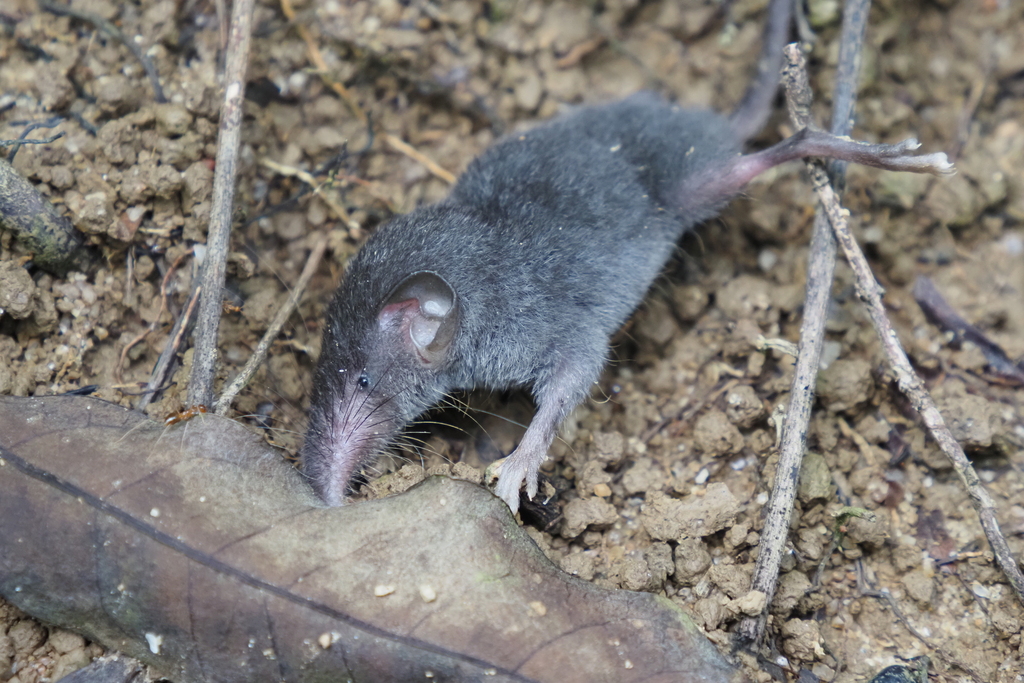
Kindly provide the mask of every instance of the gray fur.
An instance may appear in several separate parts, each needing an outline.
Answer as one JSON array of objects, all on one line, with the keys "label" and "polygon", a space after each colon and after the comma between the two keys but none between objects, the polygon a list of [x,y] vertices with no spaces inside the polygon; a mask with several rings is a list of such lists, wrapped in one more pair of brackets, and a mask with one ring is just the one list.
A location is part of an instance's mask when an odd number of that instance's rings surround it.
[{"label": "gray fur", "polygon": [[[344,458],[347,480],[405,424],[455,389],[531,386],[539,399],[547,390],[565,404],[563,416],[587,396],[604,363],[610,337],[639,304],[686,229],[714,215],[728,198],[688,202],[686,214],[668,202],[687,178],[712,173],[741,148],[726,119],[713,112],[679,108],[643,92],[618,103],[584,108],[522,134],[508,136],[472,163],[446,200],[401,216],[379,229],[350,262],[345,278],[327,312],[324,343],[314,382],[310,429],[303,451],[303,466],[317,491],[324,495],[328,474]],[[457,293],[459,324],[445,362],[438,368],[424,368],[376,323],[382,305],[403,280],[416,271],[433,271]],[[364,372],[371,385],[361,391],[350,378]],[[336,443],[342,435],[351,441],[341,454]],[[347,421],[337,410],[347,405]]]}]

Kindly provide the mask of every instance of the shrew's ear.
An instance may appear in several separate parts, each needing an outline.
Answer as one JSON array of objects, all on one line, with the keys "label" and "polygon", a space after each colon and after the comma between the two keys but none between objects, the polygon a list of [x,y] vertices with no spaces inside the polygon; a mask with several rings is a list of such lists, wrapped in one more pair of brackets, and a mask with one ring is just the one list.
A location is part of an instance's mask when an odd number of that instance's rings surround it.
[{"label": "shrew's ear", "polygon": [[378,321],[382,330],[399,335],[401,343],[417,355],[420,361],[427,366],[435,366],[445,358],[457,328],[458,308],[455,292],[447,282],[434,272],[421,271],[411,275],[398,285],[383,305],[378,315]]}]

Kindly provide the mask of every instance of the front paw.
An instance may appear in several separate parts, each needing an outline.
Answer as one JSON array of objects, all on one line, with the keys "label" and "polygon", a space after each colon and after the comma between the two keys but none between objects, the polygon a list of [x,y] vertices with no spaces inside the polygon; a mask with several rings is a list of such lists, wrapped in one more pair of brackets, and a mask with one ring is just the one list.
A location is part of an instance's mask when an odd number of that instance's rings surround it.
[{"label": "front paw", "polygon": [[530,458],[524,458],[516,451],[506,458],[492,463],[485,478],[490,481],[496,473],[498,480],[493,492],[507,503],[513,515],[519,510],[520,496],[520,489],[525,480],[527,496],[531,501],[535,496],[538,489],[538,480],[539,466],[533,465]]}]

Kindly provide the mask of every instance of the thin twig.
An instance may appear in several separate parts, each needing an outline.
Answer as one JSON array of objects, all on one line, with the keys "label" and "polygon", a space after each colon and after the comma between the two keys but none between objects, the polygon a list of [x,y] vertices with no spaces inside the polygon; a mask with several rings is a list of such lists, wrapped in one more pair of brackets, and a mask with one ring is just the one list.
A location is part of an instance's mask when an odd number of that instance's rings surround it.
[{"label": "thin twig", "polygon": [[946,664],[961,670],[968,675],[977,683],[983,683],[984,679],[975,671],[952,654],[945,648],[933,643],[918,630],[901,611],[897,602],[889,590],[885,589],[880,590],[866,587],[867,583],[863,576],[863,567],[858,563],[858,582],[862,596],[874,598],[886,604],[903,627],[914,637],[933,652]]},{"label": "thin twig", "polygon": [[7,159],[8,162],[13,162],[18,150],[24,144],[48,144],[56,141],[67,134],[61,132],[53,135],[36,140],[31,140],[20,137],[15,140],[0,140],[0,147],[14,147]]},{"label": "thin twig", "polygon": [[328,79],[327,75],[329,69],[311,33],[303,24],[295,22],[296,14],[290,0],[280,0],[281,10],[287,20],[293,23],[300,36],[307,45],[307,51],[311,61],[324,81],[346,104],[351,112],[361,123],[366,124],[368,120],[351,91],[339,82]]},{"label": "thin twig", "polygon": [[[198,301],[201,301],[203,287],[200,285],[195,289],[195,293],[189,302],[188,306],[181,318],[186,321],[185,325],[180,326],[173,338],[171,348],[175,349],[179,348],[184,337],[187,331],[187,321],[192,317]],[[189,404],[192,405],[206,405],[204,404]]]},{"label": "thin twig", "polygon": [[[153,320],[143,331],[125,345],[121,352],[118,363],[115,368],[115,380],[118,384],[122,384],[122,376],[125,360],[130,349],[143,340],[160,325],[160,320],[164,312],[168,310],[168,288],[171,278],[186,257],[192,255],[194,249],[189,249],[178,256],[165,274],[160,287],[161,306]],[[130,283],[131,277],[130,271],[126,281]]]},{"label": "thin twig", "polygon": [[710,391],[701,395],[696,403],[692,405],[688,403],[684,405],[674,413],[648,428],[639,436],[639,440],[648,445],[652,438],[666,428],[669,424],[673,424],[673,430],[678,430],[707,406],[715,402],[724,394],[739,384],[738,380],[731,378],[726,380]]},{"label": "thin twig", "polygon": [[288,177],[295,177],[310,187],[313,194],[319,196],[345,225],[351,229],[354,223],[348,211],[331,196],[323,191],[326,184],[321,184],[309,172],[293,167],[284,165],[267,158],[262,158],[259,163],[266,168],[280,175]]},{"label": "thin twig", "polygon": [[[881,342],[882,349],[896,377],[897,386],[921,416],[931,435],[950,462],[961,481],[977,513],[996,560],[1020,601],[1024,604],[1024,577],[997,522],[994,503],[981,482],[961,447],[947,427],[937,407],[913,368],[885,312],[880,288],[867,261],[849,230],[847,219],[849,213],[841,207],[838,197],[828,182],[826,175],[820,163],[808,163],[816,192],[832,226],[834,234],[855,276],[858,296],[864,303]],[[797,50],[787,50],[787,57],[793,60],[797,68],[804,69],[803,55]]]},{"label": "thin twig", "polygon": [[168,340],[151,374],[150,380],[141,394],[135,409],[141,412],[152,402],[158,390],[162,388],[169,370],[175,358],[182,338],[190,327],[196,307],[197,302],[202,292],[202,286],[197,282],[193,286],[186,309],[179,317],[172,329]]},{"label": "thin twig", "polygon": [[216,403],[214,412],[219,415],[225,415],[236,395],[246,386],[265,358],[269,349],[298,303],[309,281],[315,272],[326,250],[329,241],[327,235],[323,235],[313,247],[303,270],[284,304],[278,311],[257,347],[239,374],[222,393]]},{"label": "thin twig", "polygon": [[66,132],[61,132],[49,137],[41,139],[27,139],[27,135],[32,131],[39,128],[51,128],[62,123],[65,119],[62,117],[54,117],[46,121],[34,124],[26,128],[18,138],[14,140],[0,140],[0,147],[9,146],[13,148],[7,159],[8,162],[13,163],[15,156],[22,145],[33,144],[49,144],[65,136]]},{"label": "thin twig", "polygon": [[221,292],[224,284],[231,226],[236,165],[240,143],[242,112],[254,0],[238,0],[233,4],[229,42],[225,71],[225,89],[220,122],[210,223],[208,231],[206,260],[202,275],[202,282],[205,294],[200,305],[194,344],[193,364],[188,387],[188,405],[211,405],[213,397],[213,385],[217,356],[217,338],[222,305]]},{"label": "thin twig", "polygon": [[1019,365],[1009,358],[1008,354],[979,329],[965,320],[945,299],[932,281],[927,276],[921,275],[916,279],[912,290],[915,300],[925,314],[926,318],[945,332],[953,333],[956,338],[972,342],[981,350],[988,363],[990,372],[1001,379],[1024,385],[1024,365]]},{"label": "thin twig", "polygon": [[219,44],[221,51],[226,51],[228,46],[229,34],[229,15],[226,0],[215,0],[215,10],[218,22]]},{"label": "thin twig", "polygon": [[[367,124],[369,119],[362,109],[353,93],[341,83],[328,77],[329,69],[312,35],[304,25],[295,22],[295,27],[306,44],[309,57],[321,78],[346,104],[354,116],[363,124]],[[381,135],[387,144],[397,151],[420,163],[433,175],[450,184],[457,180],[454,175],[401,139],[385,131],[380,131]],[[295,12],[290,0],[280,0],[281,11],[289,21],[295,21]]]},{"label": "thin twig", "polygon": [[[804,312],[793,382],[780,445],[780,457],[774,484],[763,527],[751,588],[767,595],[766,607],[760,616],[743,619],[737,632],[740,640],[756,650],[762,640],[767,620],[767,606],[771,605],[786,544],[811,415],[836,261],[836,247],[827,221],[819,208],[816,215],[810,246]],[[848,135],[852,127],[852,117],[870,0],[852,0],[845,4],[831,133],[838,135]],[[804,70],[802,83],[786,83],[785,90],[791,118],[798,129],[806,128],[810,122],[810,89]],[[831,166],[838,185],[843,183],[845,164],[837,162]]]},{"label": "thin twig", "polygon": [[454,184],[456,180],[456,176],[442,167],[425,155],[417,150],[413,147],[396,136],[389,133],[383,132],[383,139],[395,150],[418,162],[426,168],[432,174],[442,180],[450,184]]},{"label": "thin twig", "polygon": [[816,190],[832,224],[835,235],[856,277],[856,288],[860,299],[865,303],[887,358],[896,376],[897,386],[921,416],[931,435],[949,460],[965,488],[979,518],[996,560],[1021,602],[1024,603],[1024,577],[997,522],[994,503],[959,444],[952,435],[919,376],[914,371],[885,312],[880,290],[867,261],[849,230],[846,218],[848,214],[841,206],[831,187],[815,182]]},{"label": "thin twig", "polygon": [[988,46],[988,52],[984,58],[984,66],[979,77],[972,82],[969,94],[961,110],[957,123],[955,140],[949,151],[949,157],[951,161],[956,161],[959,157],[969,139],[971,130],[971,124],[990,78],[996,66],[995,50],[993,48],[993,42],[989,36],[988,40],[982,39],[981,44]]},{"label": "thin twig", "polygon": [[154,100],[159,103],[163,103],[167,101],[162,90],[159,79],[159,75],[154,65],[138,43],[124,35],[122,31],[113,24],[97,14],[80,10],[48,0],[39,0],[38,4],[40,9],[59,16],[69,16],[91,24],[104,33],[122,43],[142,65],[154,91]]}]

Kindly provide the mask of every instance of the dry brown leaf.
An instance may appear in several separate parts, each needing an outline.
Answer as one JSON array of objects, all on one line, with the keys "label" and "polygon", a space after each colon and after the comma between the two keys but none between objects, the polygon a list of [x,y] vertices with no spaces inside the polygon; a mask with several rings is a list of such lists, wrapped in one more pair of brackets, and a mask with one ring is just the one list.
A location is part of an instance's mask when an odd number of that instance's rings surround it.
[{"label": "dry brown leaf", "polygon": [[504,504],[488,492],[467,482],[435,477],[401,495],[342,508],[322,509],[298,474],[243,425],[206,414],[167,429],[119,406],[84,397],[0,398],[0,595],[35,617],[75,630],[143,661],[178,681],[581,681],[736,681],[739,677],[685,615],[666,600],[649,594],[604,590],[560,572],[516,524]]}]

